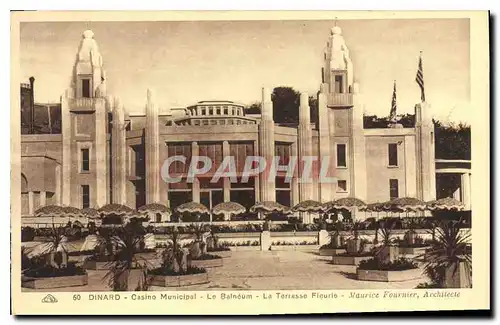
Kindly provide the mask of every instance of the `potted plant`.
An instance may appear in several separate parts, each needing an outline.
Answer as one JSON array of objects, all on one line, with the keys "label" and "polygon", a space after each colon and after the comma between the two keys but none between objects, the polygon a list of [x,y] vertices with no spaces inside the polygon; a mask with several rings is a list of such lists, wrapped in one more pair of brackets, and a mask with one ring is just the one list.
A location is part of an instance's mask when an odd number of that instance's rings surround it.
[{"label": "potted plant", "polygon": [[[115,291],[128,291],[131,283],[131,275],[132,269],[139,269],[140,275],[144,275],[144,270],[148,268],[148,264],[147,260],[138,257],[137,253],[141,251],[144,243],[144,236],[146,231],[142,224],[141,218],[130,218],[123,226],[117,228],[114,236],[110,237],[114,249],[109,262],[108,271],[104,278],[108,280],[108,285]],[[147,286],[146,283],[147,279],[139,277],[138,286],[141,287]]]},{"label": "potted plant", "polygon": [[406,217],[408,218],[403,218],[403,227],[408,230],[405,233],[404,237],[406,242],[409,247],[413,246],[417,233],[416,234],[416,229],[421,226],[421,222],[420,221],[421,219],[414,217]]},{"label": "potted plant", "polygon": [[362,241],[359,235],[359,231],[360,231],[362,227],[362,223],[357,221],[350,224],[351,237],[347,240],[347,252],[350,254],[356,254],[362,251]]},{"label": "potted plant", "polygon": [[193,266],[189,250],[181,245],[181,235],[176,227],[172,230],[170,241],[166,244],[166,248],[161,253],[161,266],[147,271],[147,274],[151,285],[167,287],[178,287],[193,284],[208,283],[208,275],[205,269]]},{"label": "potted plant", "polygon": [[424,268],[424,272],[431,280],[436,287],[445,288],[464,288],[472,286],[472,248],[469,242],[470,238],[470,231],[461,231],[457,221],[441,221],[436,229],[436,239],[431,244],[424,254],[421,255],[417,258],[422,261]]},{"label": "potted plant", "polygon": [[72,262],[68,262],[68,251],[72,246],[65,235],[65,228],[56,226],[52,223],[52,227],[47,234],[46,241],[31,248],[23,250],[26,269],[23,271],[22,286],[30,288],[51,288],[75,286],[82,286],[88,284],[88,277],[86,271]]},{"label": "potted plant", "polygon": [[385,219],[379,221],[379,225],[381,236],[381,246],[377,250],[375,255],[381,262],[386,263],[394,262],[399,256],[399,251],[398,246],[394,245],[396,244],[394,238],[392,238],[392,232],[396,224],[394,219]]}]

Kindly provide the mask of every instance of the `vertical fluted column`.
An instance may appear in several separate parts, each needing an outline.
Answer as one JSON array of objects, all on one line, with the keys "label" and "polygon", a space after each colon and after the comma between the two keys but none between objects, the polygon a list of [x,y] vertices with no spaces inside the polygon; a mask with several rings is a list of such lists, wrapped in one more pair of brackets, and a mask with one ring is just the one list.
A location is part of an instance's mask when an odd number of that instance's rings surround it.
[{"label": "vertical fluted column", "polygon": [[[329,121],[326,94],[321,92],[318,95],[318,112],[319,146],[319,157],[321,164],[321,168],[329,171],[333,170],[333,163],[331,152],[330,130],[329,125]],[[320,184],[319,182],[320,192],[320,202],[327,202],[333,200],[333,184],[325,181],[320,178]],[[334,177],[337,175],[328,174],[322,176]],[[328,164],[327,166],[323,166],[323,164]]]},{"label": "vertical fluted column", "polygon": [[352,126],[351,149],[352,166],[351,177],[351,189],[350,194],[362,200],[366,200],[367,196],[366,181],[367,177],[366,172],[366,155],[365,140],[363,124],[363,109],[361,95],[359,92],[359,85],[354,82],[353,89],[353,98],[352,117],[351,122]]},{"label": "vertical fluted column", "polygon": [[[223,181],[223,190],[224,202],[230,202],[230,191],[231,185],[230,178],[224,176]],[[223,153],[223,157],[228,157],[230,154],[230,146],[228,141],[223,141],[223,145],[222,147]]]},{"label": "vertical fluted column", "polygon": [[113,107],[113,112],[112,135],[111,139],[112,151],[112,159],[113,199],[113,203],[126,204],[126,175],[127,171],[126,166],[126,146],[125,125],[123,108],[117,98],[115,99]]},{"label": "vertical fluted column", "polygon": [[266,171],[259,174],[259,181],[261,192],[260,201],[275,201],[276,197],[275,184],[275,179],[270,179],[269,176],[270,167],[273,162],[274,154],[275,151],[274,132],[273,109],[270,92],[264,88],[262,90],[262,102],[261,111],[262,115],[259,127],[259,150],[260,156],[264,158],[267,164]]},{"label": "vertical fluted column", "polygon": [[72,142],[72,125],[70,108],[71,100],[69,97],[69,91],[66,91],[64,95],[61,98],[61,117],[62,149],[62,162],[61,185],[61,204],[66,205],[70,205],[71,201],[71,195],[72,191],[71,186],[72,173],[71,172],[72,160],[71,156]]},{"label": "vertical fluted column", "polygon": [[108,175],[107,170],[108,165],[106,161],[107,153],[107,135],[106,131],[107,125],[107,118],[106,103],[104,98],[94,98],[95,118],[95,162],[97,167],[96,170],[96,187],[95,191],[96,195],[95,204],[97,207],[101,207],[107,203],[108,188],[107,187],[107,179]]},{"label": "vertical fluted column", "polygon": [[[200,185],[199,180],[196,176],[193,180],[192,187],[192,199],[195,203],[196,202],[200,203]],[[199,147],[197,142],[192,142],[192,157],[200,156],[199,155]]]},{"label": "vertical fluted column", "polygon": [[146,131],[145,129],[146,136],[145,140],[146,178],[146,199],[147,203],[159,202],[159,181],[160,177],[159,154],[158,150],[159,148],[159,123],[157,106],[153,103],[152,92],[148,88],[147,95],[146,118]]},{"label": "vertical fluted column", "polygon": [[[299,171],[298,175],[300,179],[299,184],[299,195],[300,201],[303,201],[313,199],[313,187],[312,178],[316,177],[317,173],[314,168],[310,169],[308,179],[302,179],[305,173],[304,166],[305,157],[312,157],[312,136],[310,118],[310,109],[308,101],[309,99],[307,93],[301,93],[300,98],[299,118],[298,137],[298,165]],[[318,166],[316,161],[314,165]]]}]

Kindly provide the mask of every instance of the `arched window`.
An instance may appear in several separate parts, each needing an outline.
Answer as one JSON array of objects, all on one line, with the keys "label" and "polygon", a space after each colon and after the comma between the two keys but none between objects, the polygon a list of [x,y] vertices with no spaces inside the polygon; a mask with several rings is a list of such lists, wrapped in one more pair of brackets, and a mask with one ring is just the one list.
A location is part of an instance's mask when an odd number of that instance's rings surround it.
[{"label": "arched window", "polygon": [[21,174],[21,193],[27,193],[28,191],[28,184],[26,176],[23,174]]}]

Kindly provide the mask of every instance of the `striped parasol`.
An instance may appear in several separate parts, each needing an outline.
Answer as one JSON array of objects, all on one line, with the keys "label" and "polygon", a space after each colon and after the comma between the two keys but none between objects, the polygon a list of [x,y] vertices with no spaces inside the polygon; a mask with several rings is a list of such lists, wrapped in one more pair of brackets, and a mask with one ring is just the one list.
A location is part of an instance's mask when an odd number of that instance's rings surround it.
[{"label": "striped parasol", "polygon": [[357,198],[353,197],[345,197],[347,198],[342,198],[337,200],[328,202],[324,204],[323,203],[323,207],[326,211],[338,209],[338,210],[343,209],[350,210],[354,208],[364,209],[367,206],[365,202]]},{"label": "striped parasol", "polygon": [[34,216],[37,217],[63,217],[65,212],[62,206],[52,205],[48,205],[46,206],[41,207],[34,212]]},{"label": "striped parasol", "polygon": [[151,203],[141,206],[138,210],[138,212],[143,213],[169,213],[171,212],[170,208],[162,204],[158,203]]},{"label": "striped parasol", "polygon": [[463,203],[455,199],[447,197],[448,198],[444,198],[436,200],[431,201],[426,204],[427,209],[431,210],[432,211],[462,211],[465,207]]},{"label": "striped parasol", "polygon": [[97,210],[102,217],[111,216],[109,215],[120,216],[126,216],[131,215],[135,212],[134,211],[133,209],[125,205],[121,204],[107,204]]},{"label": "striped parasol", "polygon": [[388,203],[386,202],[375,202],[377,203],[373,203],[367,204],[365,208],[363,208],[364,211],[371,212],[379,212],[384,211],[384,205]]},{"label": "striped parasol", "polygon": [[254,213],[256,213],[254,212],[267,214],[268,213],[278,213],[276,212],[287,214],[291,213],[292,211],[290,208],[273,201],[262,201],[264,202],[259,202],[250,208],[250,212]]},{"label": "striped parasol", "polygon": [[86,218],[91,219],[96,219],[100,218],[100,215],[98,210],[93,208],[85,208],[81,210],[81,215]]},{"label": "striped parasol", "polygon": [[398,198],[392,200],[385,203],[383,207],[385,211],[404,212],[409,212],[424,211],[426,208],[426,204],[421,200],[417,198],[411,197],[404,197]]},{"label": "striped parasol", "polygon": [[237,215],[242,214],[246,212],[246,208],[240,204],[236,202],[223,202],[219,204],[212,208],[212,214],[215,215],[222,215],[224,216],[224,220],[230,220],[231,217]]},{"label": "striped parasol", "polygon": [[66,216],[71,217],[80,217],[81,215],[81,210],[75,207],[69,206],[62,206],[64,213],[65,211]]},{"label": "striped parasol", "polygon": [[318,212],[323,212],[324,208],[324,207],[320,202],[312,200],[306,200],[299,203],[292,208],[293,211],[298,212],[305,212],[309,213]]},{"label": "striped parasol", "polygon": [[180,205],[175,209],[177,213],[202,214],[207,214],[210,212],[208,208],[204,205],[200,203],[191,201]]},{"label": "striped parasol", "polygon": [[138,210],[139,214],[146,216],[151,220],[156,220],[156,216],[159,214],[161,218],[161,221],[165,220],[169,220],[169,218],[168,218],[171,214],[171,209],[168,207],[162,204],[158,203],[150,203],[140,207]]}]

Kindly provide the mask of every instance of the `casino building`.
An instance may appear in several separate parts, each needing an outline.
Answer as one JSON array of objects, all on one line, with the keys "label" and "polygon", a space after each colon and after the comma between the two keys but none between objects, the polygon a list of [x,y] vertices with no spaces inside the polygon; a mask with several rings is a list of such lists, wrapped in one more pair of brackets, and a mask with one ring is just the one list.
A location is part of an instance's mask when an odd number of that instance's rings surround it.
[{"label": "casino building", "polygon": [[[355,196],[369,203],[386,201],[391,198],[409,196],[430,200],[436,198],[436,162],[434,156],[434,127],[429,113],[430,107],[426,102],[415,105],[415,127],[407,128],[397,125],[381,129],[364,129],[361,87],[355,80],[354,67],[340,27],[333,27],[324,54],[324,64],[318,100],[318,123],[311,123],[311,113],[307,94],[301,93],[298,126],[281,125],[273,121],[273,110],[270,91],[262,89],[261,114],[247,114],[243,105],[230,101],[200,101],[183,109],[169,109],[166,113],[160,114],[151,91],[145,91],[145,114],[135,115],[127,114],[117,98],[111,97],[106,91],[107,79],[101,55],[92,30],[84,31],[73,68],[71,85],[63,94],[59,106],[45,105],[49,120],[50,132],[39,134],[27,131],[22,133],[22,216],[30,216],[38,207],[48,204],[72,205],[81,208],[102,206],[108,203],[120,203],[136,208],[148,203],[159,202],[174,208],[182,203],[190,201],[200,202],[210,208],[223,201],[234,201],[249,207],[258,201],[275,201],[290,206],[309,199],[325,202],[343,197]],[[165,159],[175,155],[192,156],[197,155],[211,157],[215,171],[226,155],[234,156],[238,175],[240,175],[247,156],[261,156],[270,162],[273,156],[280,156],[280,164],[287,165],[290,156],[305,156],[330,157],[330,173],[339,180],[335,183],[301,183],[295,178],[290,182],[285,182],[284,173],[279,171],[274,182],[268,182],[264,174],[250,178],[247,182],[232,183],[227,177],[216,183],[209,183],[210,177],[199,177],[192,183],[184,181],[169,184],[161,179],[161,168]],[[35,108],[33,96],[34,79],[22,87],[27,95],[23,103],[25,115]],[[176,161],[170,168],[171,175],[186,176],[188,165]],[[470,171],[463,169],[460,175],[461,183],[470,182]],[[469,200],[469,194],[461,185],[459,199]],[[55,132],[51,125],[57,125]]]}]

